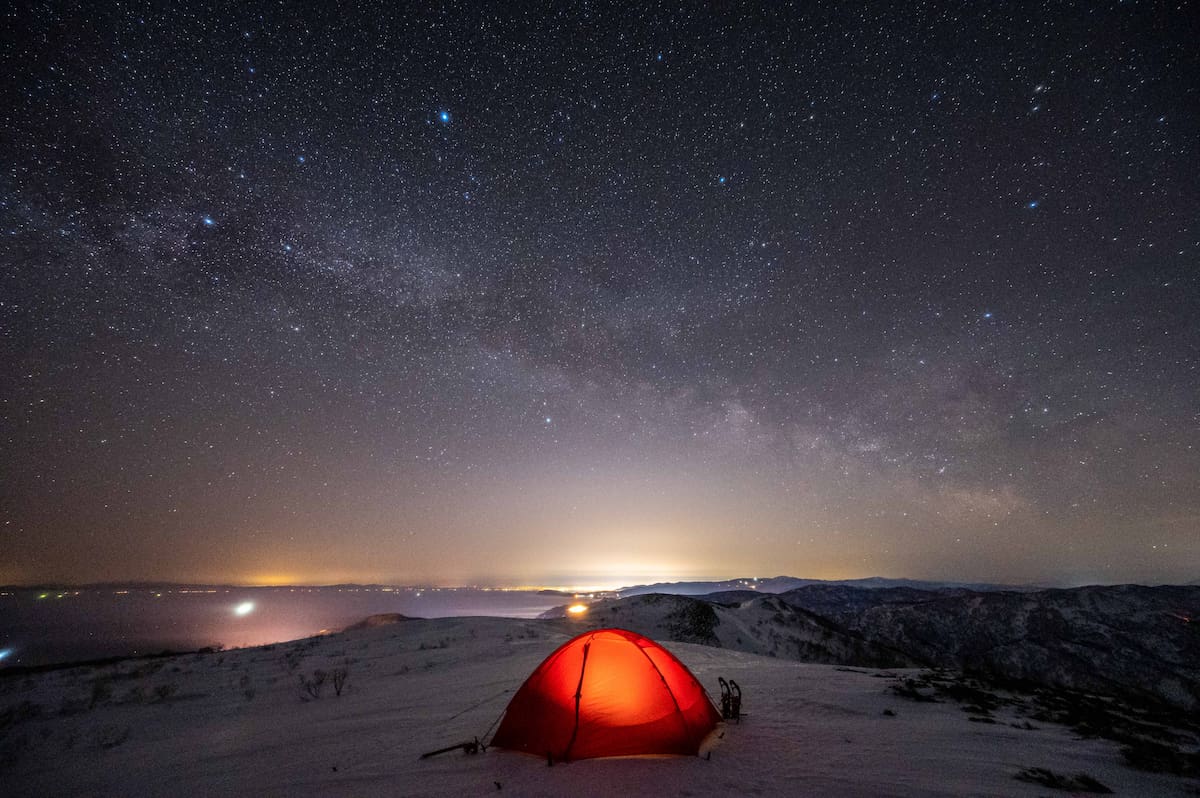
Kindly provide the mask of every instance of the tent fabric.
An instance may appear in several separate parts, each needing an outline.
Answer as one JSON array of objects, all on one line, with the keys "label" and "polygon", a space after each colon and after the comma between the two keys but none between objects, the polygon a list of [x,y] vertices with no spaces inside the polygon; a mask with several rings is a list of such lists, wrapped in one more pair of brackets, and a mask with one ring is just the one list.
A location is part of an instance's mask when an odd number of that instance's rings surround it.
[{"label": "tent fabric", "polygon": [[539,665],[514,696],[490,745],[551,758],[555,761],[611,756],[659,754],[696,755],[703,740],[721,719],[708,694],[684,664],[654,641],[625,629],[600,629],[581,634],[561,646]]}]

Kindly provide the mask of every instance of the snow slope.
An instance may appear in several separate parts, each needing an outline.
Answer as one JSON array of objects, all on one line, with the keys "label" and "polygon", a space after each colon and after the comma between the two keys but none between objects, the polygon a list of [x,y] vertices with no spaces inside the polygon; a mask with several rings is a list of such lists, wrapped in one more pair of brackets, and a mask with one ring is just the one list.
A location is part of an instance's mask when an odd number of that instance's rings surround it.
[{"label": "snow slope", "polygon": [[[493,749],[471,756],[457,752],[421,761],[422,752],[485,735],[515,690],[541,660],[580,627],[567,620],[538,621],[490,618],[401,621],[288,644],[158,660],[131,660],[95,669],[78,668],[0,679],[0,790],[5,796],[84,795],[123,796],[383,796],[556,795],[1039,796],[1053,791],[1013,778],[1023,768],[1040,767],[1064,774],[1086,773],[1124,796],[1195,795],[1187,780],[1128,769],[1111,741],[1079,739],[1063,727],[1013,728],[1001,708],[994,724],[973,723],[957,704],[909,702],[891,692],[896,673],[841,669],[692,644],[666,644],[715,694],[718,675],[736,679],[745,689],[745,720],[725,727],[706,758],[588,760],[548,767],[543,760]],[[340,698],[326,682],[318,699],[301,692],[300,678],[343,667],[349,675]]]}]

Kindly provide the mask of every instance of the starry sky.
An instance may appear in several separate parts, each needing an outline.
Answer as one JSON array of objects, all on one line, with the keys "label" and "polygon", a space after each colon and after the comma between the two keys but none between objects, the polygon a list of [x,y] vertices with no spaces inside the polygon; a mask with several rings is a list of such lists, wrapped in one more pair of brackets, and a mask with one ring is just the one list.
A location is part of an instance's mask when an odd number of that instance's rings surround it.
[{"label": "starry sky", "polygon": [[234,582],[611,585],[668,579],[788,574],[832,579],[876,575],[1057,584],[1190,581],[1200,576],[1200,79],[1194,10],[1184,3],[844,4],[373,3],[335,11],[324,3],[112,4],[24,3],[3,12],[0,147],[0,583],[145,579]]}]

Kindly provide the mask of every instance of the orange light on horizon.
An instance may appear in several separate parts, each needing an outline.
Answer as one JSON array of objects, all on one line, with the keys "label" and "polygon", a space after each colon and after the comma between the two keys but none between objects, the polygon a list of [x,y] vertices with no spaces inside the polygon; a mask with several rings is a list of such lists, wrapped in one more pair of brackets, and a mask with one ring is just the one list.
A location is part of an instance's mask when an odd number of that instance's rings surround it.
[{"label": "orange light on horizon", "polygon": [[246,587],[276,587],[302,585],[309,581],[302,578],[297,574],[293,573],[269,572],[264,572],[251,575],[238,582]]},{"label": "orange light on horizon", "polygon": [[567,612],[574,615],[580,615],[586,612],[588,608],[587,605],[581,604],[575,604],[567,607]]}]

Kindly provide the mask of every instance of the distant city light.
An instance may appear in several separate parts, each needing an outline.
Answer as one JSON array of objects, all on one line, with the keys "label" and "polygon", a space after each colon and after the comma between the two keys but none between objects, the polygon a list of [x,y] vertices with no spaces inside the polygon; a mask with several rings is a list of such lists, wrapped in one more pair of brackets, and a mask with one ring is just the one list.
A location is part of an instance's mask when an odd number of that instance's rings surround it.
[{"label": "distant city light", "polygon": [[240,616],[245,616],[252,612],[255,608],[255,603],[248,601],[237,605],[234,610],[235,615]]},{"label": "distant city light", "polygon": [[587,605],[581,604],[575,604],[568,607],[567,611],[572,614],[578,615],[586,612],[588,608]]}]

